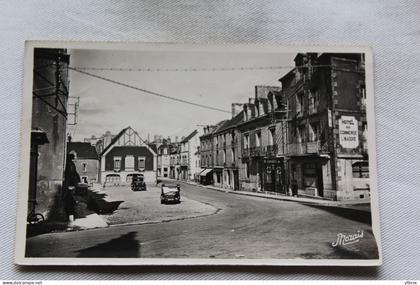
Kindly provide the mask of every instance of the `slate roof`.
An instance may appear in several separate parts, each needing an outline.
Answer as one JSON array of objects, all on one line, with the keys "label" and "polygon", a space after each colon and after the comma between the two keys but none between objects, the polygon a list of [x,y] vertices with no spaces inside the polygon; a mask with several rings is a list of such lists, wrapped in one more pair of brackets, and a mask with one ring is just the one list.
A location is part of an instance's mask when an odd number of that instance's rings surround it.
[{"label": "slate roof", "polygon": [[195,130],[191,133],[180,142],[183,143],[187,142],[199,132],[196,130]]},{"label": "slate roof", "polygon": [[[99,155],[101,156],[107,152],[118,140],[121,136],[123,136],[126,131],[131,128],[130,126],[123,129],[112,139],[110,143]],[[155,144],[147,144],[147,145],[156,155],[157,151],[157,148]]]},{"label": "slate roof", "polygon": [[243,122],[244,117],[244,113],[242,110],[240,113],[233,118],[224,122],[215,132],[216,133],[220,133],[226,130],[230,129]]},{"label": "slate roof", "polygon": [[67,153],[69,153],[72,151],[76,152],[77,158],[84,159],[99,159],[97,152],[95,147],[93,146],[88,142],[68,142],[67,145]]},{"label": "slate roof", "polygon": [[129,127],[128,127],[126,128],[125,128],[118,133],[111,141],[109,145],[105,148],[104,149],[100,154],[101,157],[108,149],[112,147],[115,142],[118,141],[118,140],[125,132]]}]

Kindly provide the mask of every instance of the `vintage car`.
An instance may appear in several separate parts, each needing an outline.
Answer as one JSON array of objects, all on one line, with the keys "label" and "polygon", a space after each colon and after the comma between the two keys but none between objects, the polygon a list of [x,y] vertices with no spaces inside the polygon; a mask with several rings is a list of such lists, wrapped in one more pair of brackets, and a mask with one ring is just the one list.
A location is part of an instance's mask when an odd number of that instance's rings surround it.
[{"label": "vintage car", "polygon": [[180,186],[179,184],[175,185],[168,185],[162,184],[161,187],[161,194],[160,198],[161,200],[161,204],[176,203],[180,203]]},{"label": "vintage car", "polygon": [[133,191],[146,191],[146,184],[144,181],[144,176],[141,174],[135,174],[132,176],[131,189]]}]

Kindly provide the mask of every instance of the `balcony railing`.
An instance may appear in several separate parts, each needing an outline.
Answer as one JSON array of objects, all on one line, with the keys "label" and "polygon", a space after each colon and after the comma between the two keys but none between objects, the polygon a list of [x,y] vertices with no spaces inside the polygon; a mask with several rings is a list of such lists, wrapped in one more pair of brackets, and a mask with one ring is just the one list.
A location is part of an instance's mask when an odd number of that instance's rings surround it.
[{"label": "balcony railing", "polygon": [[258,157],[263,156],[272,157],[277,155],[278,153],[278,146],[277,144],[275,145],[262,146],[256,147],[246,148],[242,150],[242,157],[246,158],[251,157]]},{"label": "balcony railing", "polygon": [[246,158],[250,157],[250,148],[245,148],[243,149],[242,150],[242,157],[246,157]]},{"label": "balcony railing", "polygon": [[278,145],[268,145],[266,148],[266,156],[276,156],[278,151]]},{"label": "balcony railing", "polygon": [[320,145],[320,141],[317,141],[313,142],[308,142],[302,143],[288,144],[287,147],[287,151],[288,155],[299,155],[312,154],[316,154],[320,153],[321,148]]},{"label": "balcony railing", "polygon": [[250,148],[250,153],[251,157],[257,157],[262,156],[264,155],[264,151],[262,147],[260,146],[256,147],[254,147]]}]

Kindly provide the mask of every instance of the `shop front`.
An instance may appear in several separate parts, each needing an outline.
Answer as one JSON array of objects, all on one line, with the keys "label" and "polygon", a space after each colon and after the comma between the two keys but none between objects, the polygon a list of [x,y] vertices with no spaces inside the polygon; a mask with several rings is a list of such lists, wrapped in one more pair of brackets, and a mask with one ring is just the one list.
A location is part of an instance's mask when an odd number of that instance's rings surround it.
[{"label": "shop front", "polygon": [[200,174],[200,184],[205,185],[209,185],[213,184],[213,169],[207,168],[208,169],[204,169]]},{"label": "shop front", "polygon": [[326,185],[328,190],[332,188],[332,178],[330,165],[329,160],[322,157],[301,157],[289,160],[290,184],[296,184],[299,190],[298,195],[304,195],[318,197],[324,197],[324,191]]},{"label": "shop front", "polygon": [[264,191],[281,193],[283,194],[287,194],[287,189],[285,173],[284,162],[284,158],[265,158],[264,161]]}]

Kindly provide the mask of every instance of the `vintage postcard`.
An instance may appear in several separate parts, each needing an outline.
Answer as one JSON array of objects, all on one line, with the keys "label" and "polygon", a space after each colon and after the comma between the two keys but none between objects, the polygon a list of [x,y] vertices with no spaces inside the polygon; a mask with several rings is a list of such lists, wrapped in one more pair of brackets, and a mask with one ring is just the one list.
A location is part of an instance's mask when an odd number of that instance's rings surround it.
[{"label": "vintage postcard", "polygon": [[23,265],[302,265],[375,266],[382,264],[378,210],[372,52],[366,47],[166,44],[134,43],[27,42],[25,50],[18,212],[16,244],[16,263]]}]

